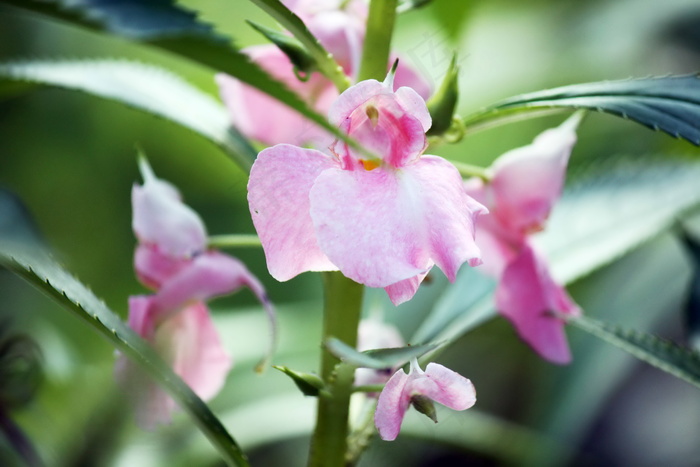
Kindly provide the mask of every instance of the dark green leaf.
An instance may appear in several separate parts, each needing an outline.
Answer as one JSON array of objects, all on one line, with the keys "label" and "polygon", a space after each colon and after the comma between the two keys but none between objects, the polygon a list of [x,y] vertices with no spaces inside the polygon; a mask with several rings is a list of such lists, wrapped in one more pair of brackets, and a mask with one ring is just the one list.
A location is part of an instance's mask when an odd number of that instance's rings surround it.
[{"label": "dark green leaf", "polygon": [[652,335],[632,330],[627,330],[614,325],[583,316],[574,317],[568,316],[562,316],[568,323],[614,345],[657,368],[692,384],[700,388],[700,354],[692,350],[680,346],[670,341],[665,340]]},{"label": "dark green leaf", "polygon": [[8,83],[30,83],[53,86],[75,90],[118,102],[158,116],[191,130],[218,145],[248,173],[257,153],[248,141],[229,125],[229,119],[224,107],[210,96],[171,73],[158,67],[120,60],[81,60],[77,61],[37,61],[15,62],[0,64],[0,90]]},{"label": "dark green leaf", "polygon": [[339,91],[344,91],[350,84],[350,80],[345,74],[341,66],[337,63],[333,57],[320,43],[296,14],[289,10],[283,3],[278,0],[250,0],[276,20],[294,36],[312,56],[316,63],[320,72],[335,84]]},{"label": "dark green leaf", "polygon": [[243,53],[231,46],[229,38],[217,34],[210,25],[199,21],[195,14],[177,5],[173,0],[0,0],[0,4],[10,5],[99,31],[105,31],[166,50],[205,66],[231,75],[279,100],[342,139],[347,139],[322,116],[312,110],[294,93],[270,76]]},{"label": "dark green leaf", "polygon": [[7,189],[0,188],[0,239],[29,243],[41,244],[43,240],[42,236],[36,224],[32,215],[19,197]]},{"label": "dark green leaf", "polygon": [[135,333],[112,311],[85,286],[63,269],[42,249],[16,242],[3,238],[0,242],[0,263],[58,302],[62,307],[81,319],[112,342],[115,347],[136,362],[154,378],[192,417],[203,432],[226,460],[234,465],[247,466],[247,460],[237,444],[225,428],[204,403],[161,359],[150,346]]},{"label": "dark green leaf", "polygon": [[516,96],[497,103],[481,111],[466,117],[464,122],[468,132],[528,117],[527,113],[546,113],[566,109],[584,109],[612,114],[634,121],[655,130],[660,130],[672,136],[685,139],[696,145],[700,145],[700,80],[697,75],[677,76],[588,83],[568,86]]},{"label": "dark green leaf", "polygon": [[290,60],[298,72],[309,73],[316,67],[316,63],[314,59],[299,41],[295,38],[266,27],[251,21],[247,21],[250,25],[278,47]]},{"label": "dark green leaf", "polygon": [[320,377],[314,374],[299,372],[296,371],[284,366],[276,366],[275,364],[274,368],[284,373],[290,377],[305,396],[318,396],[320,391],[324,388],[324,384]]},{"label": "dark green leaf", "polygon": [[384,369],[395,368],[404,364],[409,361],[437,348],[440,344],[428,344],[398,348],[379,349],[360,352],[335,338],[330,338],[325,343],[326,349],[345,363],[358,367],[380,369]]},{"label": "dark green leaf", "polygon": [[690,258],[692,269],[692,278],[689,287],[688,296],[685,305],[685,323],[687,338],[690,345],[696,350],[700,350],[700,242],[688,231],[684,229],[681,236],[683,243]]}]

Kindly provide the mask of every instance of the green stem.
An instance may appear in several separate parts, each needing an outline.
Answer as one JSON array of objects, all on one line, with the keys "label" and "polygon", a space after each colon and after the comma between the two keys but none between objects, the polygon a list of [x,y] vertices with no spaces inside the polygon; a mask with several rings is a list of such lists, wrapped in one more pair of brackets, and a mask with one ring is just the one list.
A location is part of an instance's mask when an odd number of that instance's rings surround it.
[{"label": "green stem", "polygon": [[372,0],[370,6],[365,39],[363,48],[363,52],[358,81],[369,79],[383,80],[387,73],[391,42],[396,14],[397,0]]},{"label": "green stem", "polygon": [[261,248],[262,246],[261,242],[258,236],[254,234],[230,234],[228,235],[222,235],[210,236],[208,240],[208,246],[215,248]]},{"label": "green stem", "polygon": [[[324,348],[321,357],[321,376],[327,386],[329,394],[318,398],[317,418],[316,427],[312,438],[309,462],[309,467],[341,467],[346,465],[347,440],[349,424],[349,405],[354,377],[354,367],[342,363]],[[339,272],[323,273],[325,295],[324,308],[323,341],[331,337],[335,337],[355,348],[361,311],[363,287],[344,276]]]}]

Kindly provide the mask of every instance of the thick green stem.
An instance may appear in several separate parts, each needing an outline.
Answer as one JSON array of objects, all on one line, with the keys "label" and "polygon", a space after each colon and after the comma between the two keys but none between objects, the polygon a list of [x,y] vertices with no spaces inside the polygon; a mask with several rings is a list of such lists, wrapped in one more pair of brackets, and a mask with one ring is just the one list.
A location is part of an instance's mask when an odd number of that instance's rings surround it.
[{"label": "thick green stem", "polygon": [[396,14],[397,0],[372,0],[370,6],[365,39],[364,43],[362,61],[358,81],[369,79],[383,80],[387,73],[390,50],[391,39],[393,32]]},{"label": "thick green stem", "polygon": [[[321,357],[321,376],[328,388],[328,395],[318,397],[317,421],[311,444],[309,467],[341,467],[346,465],[349,405],[354,377],[354,367],[342,364],[324,348]],[[324,308],[323,341],[331,337],[336,337],[352,347],[356,347],[357,333],[361,311],[363,287],[344,276],[339,272],[323,273],[325,294]]]}]

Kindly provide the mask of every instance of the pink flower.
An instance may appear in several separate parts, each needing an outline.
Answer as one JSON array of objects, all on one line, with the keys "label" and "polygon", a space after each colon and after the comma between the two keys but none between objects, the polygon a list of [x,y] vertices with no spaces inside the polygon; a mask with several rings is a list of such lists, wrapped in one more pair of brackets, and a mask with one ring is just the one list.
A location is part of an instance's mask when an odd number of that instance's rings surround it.
[{"label": "pink flower", "polygon": [[[263,303],[274,326],[274,312],[262,286],[239,260],[213,250],[206,250],[206,232],[200,217],[181,201],[177,190],[166,182],[156,178],[146,160],[140,160],[140,166],[144,179],[144,186],[135,185],[132,194],[134,215],[133,226],[140,243],[135,253],[135,268],[140,281],[157,291],[154,295],[134,296],[129,299],[129,326],[150,343],[181,378],[202,398],[206,400],[216,395],[223,385],[233,362],[223,348],[210,317],[206,301],[214,297],[232,293],[246,285]],[[117,364],[116,373],[119,380],[131,387],[139,425],[147,429],[169,421],[176,403],[164,392],[134,368],[129,360],[122,355]]]},{"label": "pink flower", "polygon": [[346,276],[367,286],[385,288],[394,303],[399,304],[411,298],[428,271],[436,264],[452,282],[460,266],[466,261],[472,266],[480,264],[480,252],[473,239],[475,219],[486,209],[467,195],[459,173],[453,165],[440,157],[421,154],[427,145],[425,133],[432,121],[423,100],[412,88],[403,87],[394,92],[391,82],[368,80],[351,87],[336,100],[330,110],[330,120],[377,155],[371,156],[361,154],[341,143],[334,143],[331,155],[289,145],[278,145],[261,152],[253,166],[248,186],[250,211],[265,252],[269,271],[278,280],[285,281],[305,271],[339,270]]},{"label": "pink flower", "polygon": [[[319,148],[327,146],[333,138],[317,125],[281,103],[261,92],[227,75],[219,74],[216,78],[224,102],[229,111],[231,120],[244,135],[270,145],[285,143],[301,146],[308,144]],[[355,0],[347,3],[341,8],[341,1],[298,0],[283,2],[303,20],[309,29],[333,56],[347,74],[352,77],[358,72],[364,38],[365,19],[367,14],[366,2]],[[274,45],[253,46],[245,50],[251,58],[271,75],[297,94],[319,113],[326,114],[332,103],[339,96],[335,86],[318,72],[312,73],[307,81],[303,82],[297,78],[290,59]],[[431,88],[421,76],[401,62],[396,74],[396,86],[411,86],[424,98],[428,98]]]},{"label": "pink flower", "polygon": [[495,295],[496,306],[501,313],[512,322],[521,338],[544,358],[555,363],[568,363],[571,358],[562,320],[553,316],[552,311],[577,315],[580,310],[562,287],[553,280],[544,257],[531,245],[530,234],[542,230],[552,208],[562,191],[567,163],[576,138],[575,130],[581,117],[577,114],[557,128],[548,130],[539,135],[532,144],[511,151],[498,158],[491,167],[493,175],[490,184],[478,179],[467,180],[467,190],[471,196],[487,205],[492,215],[479,224],[477,238],[484,255],[484,269],[500,279]]},{"label": "pink flower", "polygon": [[473,384],[467,379],[455,372],[439,364],[429,363],[425,371],[421,370],[415,357],[411,362],[408,376],[401,368],[396,372],[387,383],[379,397],[375,414],[375,424],[382,439],[389,441],[393,440],[398,436],[405,413],[412,404],[418,409],[435,420],[434,415],[426,411],[426,406],[430,406],[429,399],[456,410],[465,410],[473,406],[476,401],[476,394]]},{"label": "pink flower", "polygon": [[[399,331],[394,325],[382,322],[376,319],[364,319],[360,321],[358,332],[357,350],[362,352],[367,350],[389,348],[399,348],[405,346],[405,342]],[[379,384],[386,382],[390,376],[393,370],[377,370],[369,368],[357,368],[355,371],[355,378],[354,385],[359,386]]]}]

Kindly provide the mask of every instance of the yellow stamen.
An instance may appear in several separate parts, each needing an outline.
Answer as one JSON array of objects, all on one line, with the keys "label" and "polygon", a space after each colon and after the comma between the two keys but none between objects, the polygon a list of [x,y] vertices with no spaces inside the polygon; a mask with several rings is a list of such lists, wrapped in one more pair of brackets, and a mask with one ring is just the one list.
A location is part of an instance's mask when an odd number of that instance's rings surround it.
[{"label": "yellow stamen", "polygon": [[376,127],[378,123],[379,113],[377,108],[371,105],[370,105],[366,107],[365,112],[371,123],[374,129]]},{"label": "yellow stamen", "polygon": [[360,160],[360,161],[365,169],[365,170],[370,171],[375,169],[380,166],[380,162],[379,161],[371,160]]}]

